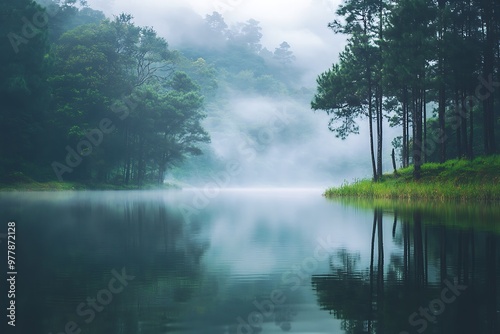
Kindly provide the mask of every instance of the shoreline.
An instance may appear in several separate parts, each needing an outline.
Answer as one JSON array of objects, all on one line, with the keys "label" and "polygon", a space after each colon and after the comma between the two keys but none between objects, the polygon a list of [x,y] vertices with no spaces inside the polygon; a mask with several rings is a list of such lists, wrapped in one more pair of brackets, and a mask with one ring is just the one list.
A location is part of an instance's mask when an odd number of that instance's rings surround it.
[{"label": "shoreline", "polygon": [[70,191],[117,191],[150,190],[159,190],[180,189],[179,187],[171,184],[157,185],[145,185],[141,187],[129,185],[130,186],[107,184],[87,184],[72,182],[62,182],[56,181],[42,182],[30,181],[32,182],[4,183],[0,183],[0,192],[42,192],[47,191],[47,192]]},{"label": "shoreline", "polygon": [[326,190],[324,196],[328,198],[352,198],[406,200],[412,201],[417,200],[462,201],[480,202],[485,201],[500,201],[500,155],[488,157],[480,157],[471,161],[462,159],[450,160],[442,164],[434,163],[427,163],[422,166],[422,178],[416,182],[412,177],[413,167],[401,169],[394,174],[385,174],[378,183],[367,179],[359,180],[349,183],[345,183],[339,187],[333,187]]}]

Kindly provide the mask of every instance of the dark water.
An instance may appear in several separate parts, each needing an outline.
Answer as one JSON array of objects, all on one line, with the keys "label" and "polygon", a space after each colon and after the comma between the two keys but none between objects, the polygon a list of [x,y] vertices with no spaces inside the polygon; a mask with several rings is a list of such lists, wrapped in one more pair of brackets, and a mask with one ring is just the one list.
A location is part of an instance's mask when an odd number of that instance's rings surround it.
[{"label": "dark water", "polygon": [[[225,191],[202,196],[198,191],[136,192],[0,193],[0,242],[2,328],[7,328],[7,333],[208,333],[446,333],[500,333],[500,208],[486,204],[466,205],[462,203],[444,205],[430,204],[416,206],[386,202],[335,202],[321,198],[319,190],[299,191]],[[8,220],[16,222],[16,327],[7,326],[6,238]]]}]

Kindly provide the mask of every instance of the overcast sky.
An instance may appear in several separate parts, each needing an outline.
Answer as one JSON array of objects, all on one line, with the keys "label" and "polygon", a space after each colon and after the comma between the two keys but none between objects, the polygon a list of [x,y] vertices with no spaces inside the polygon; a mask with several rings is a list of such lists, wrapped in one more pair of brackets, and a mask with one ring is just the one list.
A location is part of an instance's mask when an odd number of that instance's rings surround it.
[{"label": "overcast sky", "polygon": [[327,24],[335,17],[334,13],[341,0],[165,0],[88,0],[89,5],[93,8],[103,11],[109,16],[125,12],[133,15],[136,23],[141,26],[152,26],[173,46],[177,45],[179,36],[187,35],[194,24],[198,20],[215,11],[219,11],[224,17],[229,25],[238,22],[244,22],[251,18],[259,21],[263,30],[262,44],[272,51],[283,41],[287,41],[291,46],[297,58],[297,63],[308,70],[306,85],[314,85],[314,80],[317,75],[330,67],[337,59],[339,52],[343,49],[345,44],[343,36],[336,36],[331,30],[327,28]]}]

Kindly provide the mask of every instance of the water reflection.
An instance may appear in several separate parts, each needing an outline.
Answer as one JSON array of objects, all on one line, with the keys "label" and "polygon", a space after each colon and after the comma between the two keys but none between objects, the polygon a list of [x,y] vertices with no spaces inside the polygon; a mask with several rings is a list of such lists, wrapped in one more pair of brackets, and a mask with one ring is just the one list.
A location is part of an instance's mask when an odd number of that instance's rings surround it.
[{"label": "water reflection", "polygon": [[[409,205],[402,203],[330,202],[321,197],[319,191],[223,192],[195,211],[187,222],[181,209],[193,204],[194,191],[174,192],[89,192],[0,194],[0,219],[17,221],[18,295],[18,331],[56,334],[81,330],[81,333],[206,333],[210,334],[261,333],[497,333],[499,322],[499,256],[498,243],[500,210],[492,205],[470,206]],[[110,302],[105,298],[115,271],[120,272],[123,267],[134,279],[119,293],[113,293]],[[90,309],[95,315],[90,322]]]},{"label": "water reflection", "polygon": [[[408,207],[397,203],[387,203],[382,207],[373,208],[370,266],[359,265],[359,253],[346,250],[337,252],[331,261],[330,274],[312,276],[312,284],[322,308],[342,320],[342,329],[348,333],[498,333],[500,320],[499,291],[500,278],[497,273],[499,265],[498,234],[494,232],[498,227],[499,210],[494,206],[456,208],[458,212],[468,212],[458,220],[449,219],[457,215],[440,215],[435,206]],[[397,247],[391,250],[388,263],[384,263],[384,220],[392,220],[392,241]],[[490,221],[481,221],[478,229],[474,228],[481,218],[488,217]],[[482,213],[471,220],[471,213],[476,211]],[[449,213],[448,208],[444,206],[443,213]],[[489,226],[492,231],[484,231]]]}]

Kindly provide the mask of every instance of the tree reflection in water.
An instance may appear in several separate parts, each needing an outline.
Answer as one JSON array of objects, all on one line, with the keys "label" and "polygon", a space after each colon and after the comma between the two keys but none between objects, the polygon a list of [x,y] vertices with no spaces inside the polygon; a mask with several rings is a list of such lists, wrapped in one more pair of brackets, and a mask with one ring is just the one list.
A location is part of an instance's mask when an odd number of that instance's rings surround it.
[{"label": "tree reflection in water", "polygon": [[[446,218],[434,217],[418,209],[400,213],[396,210],[386,212],[376,207],[373,214],[370,259],[369,266],[361,265],[360,254],[341,249],[331,258],[330,273],[323,275],[313,275],[312,282],[321,308],[328,311],[336,318],[342,320],[342,329],[347,333],[492,333],[498,333],[499,320],[498,289],[499,279],[497,275],[499,263],[497,243],[498,235],[492,232],[476,231],[471,227],[459,228],[450,225]],[[391,250],[388,263],[384,263],[384,218],[393,217],[392,237],[398,248]],[[439,302],[443,290],[455,281],[459,285],[463,285],[468,288],[450,303]],[[441,310],[435,306],[444,305]]]}]

